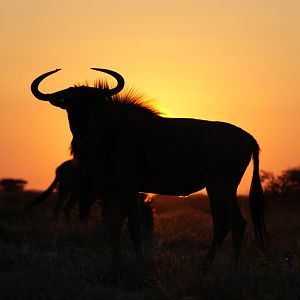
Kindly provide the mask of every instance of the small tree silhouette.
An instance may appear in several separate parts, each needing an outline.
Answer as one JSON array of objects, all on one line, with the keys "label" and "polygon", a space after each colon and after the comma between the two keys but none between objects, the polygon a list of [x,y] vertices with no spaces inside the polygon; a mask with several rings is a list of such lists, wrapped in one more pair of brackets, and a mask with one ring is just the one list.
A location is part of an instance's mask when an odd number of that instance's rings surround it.
[{"label": "small tree silhouette", "polygon": [[6,192],[18,191],[22,191],[27,183],[27,181],[20,179],[5,178],[0,181],[0,182],[2,189]]},{"label": "small tree silhouette", "polygon": [[261,177],[266,193],[269,194],[279,196],[283,199],[285,199],[296,196],[300,196],[300,168],[293,168],[282,172],[280,175],[276,176],[270,172],[264,172],[266,171],[261,172]]}]

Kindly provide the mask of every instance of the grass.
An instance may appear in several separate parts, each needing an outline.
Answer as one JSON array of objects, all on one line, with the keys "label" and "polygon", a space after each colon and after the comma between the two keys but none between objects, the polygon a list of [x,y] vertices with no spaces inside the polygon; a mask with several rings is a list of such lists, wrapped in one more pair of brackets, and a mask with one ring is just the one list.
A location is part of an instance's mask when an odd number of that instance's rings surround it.
[{"label": "grass", "polygon": [[[212,228],[208,199],[204,196],[193,196],[188,198],[158,197],[154,200],[155,216],[155,233],[158,238],[154,241],[146,241],[144,246],[146,254],[147,264],[146,268],[141,268],[135,260],[133,248],[125,227],[121,238],[122,250],[122,260],[120,268],[116,273],[109,271],[109,253],[99,220],[100,210],[96,207],[87,225],[77,224],[75,211],[71,224],[67,224],[63,217],[54,221],[52,211],[55,195],[46,203],[27,214],[23,214],[22,207],[36,195],[32,192],[2,195],[0,206],[0,299],[32,299],[70,299],[74,300],[81,299],[93,300],[100,299],[144,300],[173,299],[189,300],[196,299],[300,299],[300,203],[291,209],[278,200],[269,199],[267,222],[271,243],[268,253],[263,254],[255,245],[246,198],[240,198],[241,209],[248,222],[248,226],[241,255],[239,270],[234,273],[231,263],[231,239],[229,235],[202,284],[196,280],[195,275],[210,245]],[[104,274],[112,275],[110,280],[102,280]]]}]

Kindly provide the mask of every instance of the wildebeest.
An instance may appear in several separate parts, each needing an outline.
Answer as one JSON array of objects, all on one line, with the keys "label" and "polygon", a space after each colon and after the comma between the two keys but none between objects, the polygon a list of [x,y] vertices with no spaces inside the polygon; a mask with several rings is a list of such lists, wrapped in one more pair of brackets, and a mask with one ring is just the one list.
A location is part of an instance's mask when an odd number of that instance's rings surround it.
[{"label": "wildebeest", "polygon": [[[43,202],[51,195],[56,187],[58,191],[58,198],[54,207],[54,215],[57,219],[60,213],[63,208],[66,220],[69,221],[70,215],[73,208],[79,201],[79,193],[78,186],[80,186],[80,182],[78,181],[77,164],[73,158],[69,160],[65,161],[58,166],[55,171],[55,177],[53,181],[47,189],[29,203],[26,208],[31,209]],[[154,225],[153,218],[153,210],[151,205],[152,201],[152,195],[141,193],[139,195],[139,207],[140,205],[141,222],[144,226],[145,238],[153,237],[153,229]],[[101,199],[94,199],[102,208],[102,221],[110,217],[105,214],[105,203],[102,203]]]},{"label": "wildebeest", "polygon": [[63,206],[66,219],[68,220],[72,209],[78,200],[76,196],[76,191],[73,190],[76,188],[76,172],[75,161],[71,159],[64,162],[57,167],[55,171],[55,177],[53,181],[48,188],[26,206],[29,210],[42,202],[48,198],[56,187],[58,191],[58,198],[55,204],[54,211],[54,215],[56,219],[59,215],[59,214]]},{"label": "wildebeest", "polygon": [[41,93],[38,87],[42,80],[59,70],[50,71],[38,77],[32,82],[31,89],[34,96],[40,100],[46,101],[67,111],[74,144],[74,156],[79,162],[83,181],[109,205],[109,212],[113,254],[116,261],[119,253],[119,238],[124,216],[123,209],[126,205],[134,221],[131,225],[134,238],[137,256],[142,257],[137,216],[138,192],[180,196],[187,195],[206,188],[210,201],[213,224],[213,236],[212,243],[203,264],[204,271],[210,266],[217,252],[228,233],[231,229],[235,255],[237,263],[246,225],[238,205],[236,196],[237,188],[252,157],[254,164],[249,200],[255,236],[259,245],[263,245],[265,238],[264,199],[259,172],[259,147],[254,137],[240,128],[228,123],[195,119],[163,117],[150,106],[144,103],[142,99],[119,95],[124,86],[124,78],[110,69],[93,69],[109,74],[117,80],[117,86],[111,89],[85,86],[77,86],[49,94]]}]

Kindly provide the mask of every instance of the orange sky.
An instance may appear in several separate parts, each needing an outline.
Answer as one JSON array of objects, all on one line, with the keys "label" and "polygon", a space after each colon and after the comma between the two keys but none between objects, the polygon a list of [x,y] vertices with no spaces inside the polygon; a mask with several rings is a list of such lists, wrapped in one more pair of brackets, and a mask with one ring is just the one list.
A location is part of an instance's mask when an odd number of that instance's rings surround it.
[{"label": "orange sky", "polygon": [[[87,81],[92,83],[100,74],[88,69],[92,67],[110,68],[122,74],[128,86],[134,86],[150,98],[170,116],[187,117],[226,121],[243,128],[255,136],[262,148],[261,159],[262,169],[277,173],[285,169],[300,165],[300,17],[300,2],[296,0],[244,1],[154,0],[146,2],[135,0],[126,1],[116,0],[105,1],[33,0],[22,1],[11,0],[1,4],[1,41],[0,138],[1,142],[0,169],[0,178],[10,177],[27,179],[29,189],[45,189],[52,179],[55,167],[69,157],[68,150],[71,137],[65,112],[48,104],[37,101],[30,93],[30,83],[39,74],[58,68],[64,69],[43,83],[41,90],[50,92]],[[247,192],[249,184],[246,180],[240,191]]]}]

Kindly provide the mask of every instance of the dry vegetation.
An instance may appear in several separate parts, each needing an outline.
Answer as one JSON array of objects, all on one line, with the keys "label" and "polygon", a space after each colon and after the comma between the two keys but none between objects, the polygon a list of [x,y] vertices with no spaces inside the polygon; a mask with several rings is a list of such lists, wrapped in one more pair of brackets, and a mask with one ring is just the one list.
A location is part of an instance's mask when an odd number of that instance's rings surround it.
[{"label": "dry vegetation", "polygon": [[[154,202],[155,212],[155,232],[159,239],[145,242],[145,249],[147,257],[147,266],[145,270],[138,267],[135,262],[133,249],[125,227],[122,237],[122,263],[118,276],[114,276],[114,280],[104,281],[103,276],[108,270],[108,253],[99,218],[99,208],[95,208],[87,225],[77,224],[75,214],[73,222],[69,225],[61,218],[55,221],[52,215],[53,198],[46,204],[37,208],[29,214],[23,214],[22,206],[35,196],[33,192],[18,193],[2,195],[0,210],[0,300],[13,299],[52,299],[106,299],[110,300],[117,299],[183,299],[187,300],[200,299],[300,299],[300,199],[295,199],[291,210],[289,203],[281,203],[280,199],[268,199],[268,215],[267,220],[270,237],[270,248],[266,254],[260,253],[254,242],[251,224],[248,225],[247,233],[242,250],[239,270],[235,273],[231,267],[231,239],[229,235],[212,268],[201,285],[195,278],[195,274],[209,247],[212,232],[208,201],[205,196],[196,196],[188,198],[156,198]],[[241,198],[240,202],[243,212],[249,224],[250,220],[246,198]]]}]

